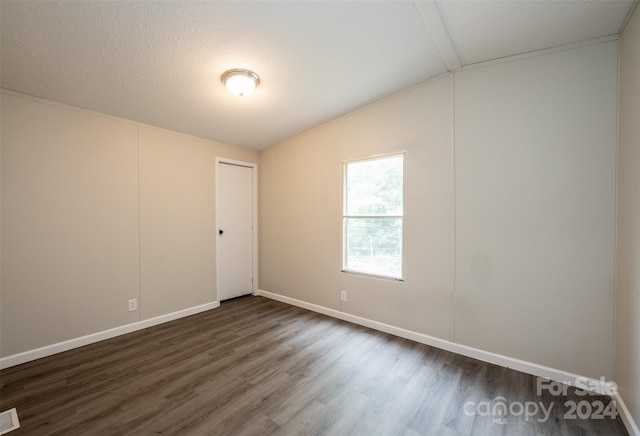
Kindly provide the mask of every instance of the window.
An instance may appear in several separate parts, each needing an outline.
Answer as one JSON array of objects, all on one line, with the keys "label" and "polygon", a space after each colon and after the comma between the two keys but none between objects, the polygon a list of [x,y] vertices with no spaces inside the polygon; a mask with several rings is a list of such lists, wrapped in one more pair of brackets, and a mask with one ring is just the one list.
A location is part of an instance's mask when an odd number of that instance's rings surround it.
[{"label": "window", "polygon": [[404,280],[403,256],[404,210],[404,154],[344,163],[343,239],[343,271],[359,273],[401,280]]}]

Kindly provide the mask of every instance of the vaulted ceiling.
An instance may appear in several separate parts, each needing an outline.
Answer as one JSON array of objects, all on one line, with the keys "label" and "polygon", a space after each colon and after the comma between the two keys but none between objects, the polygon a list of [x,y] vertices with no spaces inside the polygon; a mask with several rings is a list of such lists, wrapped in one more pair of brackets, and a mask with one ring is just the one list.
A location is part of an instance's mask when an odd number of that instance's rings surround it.
[{"label": "vaulted ceiling", "polygon": [[[630,0],[398,1],[109,1],[99,2],[77,1],[0,1],[1,28],[1,86],[6,89],[234,145],[261,149],[391,94],[448,71],[479,62],[618,34],[636,2]],[[230,68],[248,68],[260,75],[261,85],[253,95],[240,98],[227,91],[220,82],[221,73]]]}]

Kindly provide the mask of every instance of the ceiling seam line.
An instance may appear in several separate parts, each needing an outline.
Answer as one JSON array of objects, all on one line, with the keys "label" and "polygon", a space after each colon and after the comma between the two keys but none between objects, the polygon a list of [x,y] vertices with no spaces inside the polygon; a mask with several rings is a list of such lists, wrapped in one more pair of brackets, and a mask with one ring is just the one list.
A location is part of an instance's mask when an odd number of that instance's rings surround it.
[{"label": "ceiling seam line", "polygon": [[444,33],[441,37],[446,39],[447,45],[451,48],[445,51],[442,47],[442,41],[440,38],[436,37],[432,27],[429,23],[422,8],[418,5],[416,0],[412,1],[419,14],[434,44],[443,63],[449,72],[454,71],[462,67],[462,62],[444,22],[437,5],[434,1],[432,9],[434,15],[438,15],[433,18],[438,21],[442,26]]}]

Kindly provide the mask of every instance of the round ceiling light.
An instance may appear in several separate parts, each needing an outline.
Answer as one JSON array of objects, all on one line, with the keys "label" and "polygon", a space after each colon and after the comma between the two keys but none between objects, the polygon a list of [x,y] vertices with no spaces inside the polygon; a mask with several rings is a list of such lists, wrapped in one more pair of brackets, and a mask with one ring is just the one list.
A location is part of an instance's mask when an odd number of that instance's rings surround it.
[{"label": "round ceiling light", "polygon": [[258,86],[260,82],[258,75],[251,71],[244,69],[232,69],[223,73],[221,77],[222,83],[233,93],[239,96],[246,96],[252,93]]}]

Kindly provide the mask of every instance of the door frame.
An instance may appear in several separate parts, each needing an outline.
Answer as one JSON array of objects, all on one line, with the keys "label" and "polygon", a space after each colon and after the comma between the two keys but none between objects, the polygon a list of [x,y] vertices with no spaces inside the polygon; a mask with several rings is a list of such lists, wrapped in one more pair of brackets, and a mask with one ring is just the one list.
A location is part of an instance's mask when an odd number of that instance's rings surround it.
[{"label": "door frame", "polygon": [[214,232],[216,240],[216,301],[220,302],[220,277],[219,270],[220,249],[218,230],[220,228],[219,215],[219,205],[218,203],[220,187],[218,169],[221,164],[227,164],[246,167],[252,169],[252,266],[252,295],[255,295],[258,288],[258,200],[257,196],[258,192],[258,167],[257,163],[241,161],[220,157],[216,157],[215,162],[215,193],[216,219]]}]

